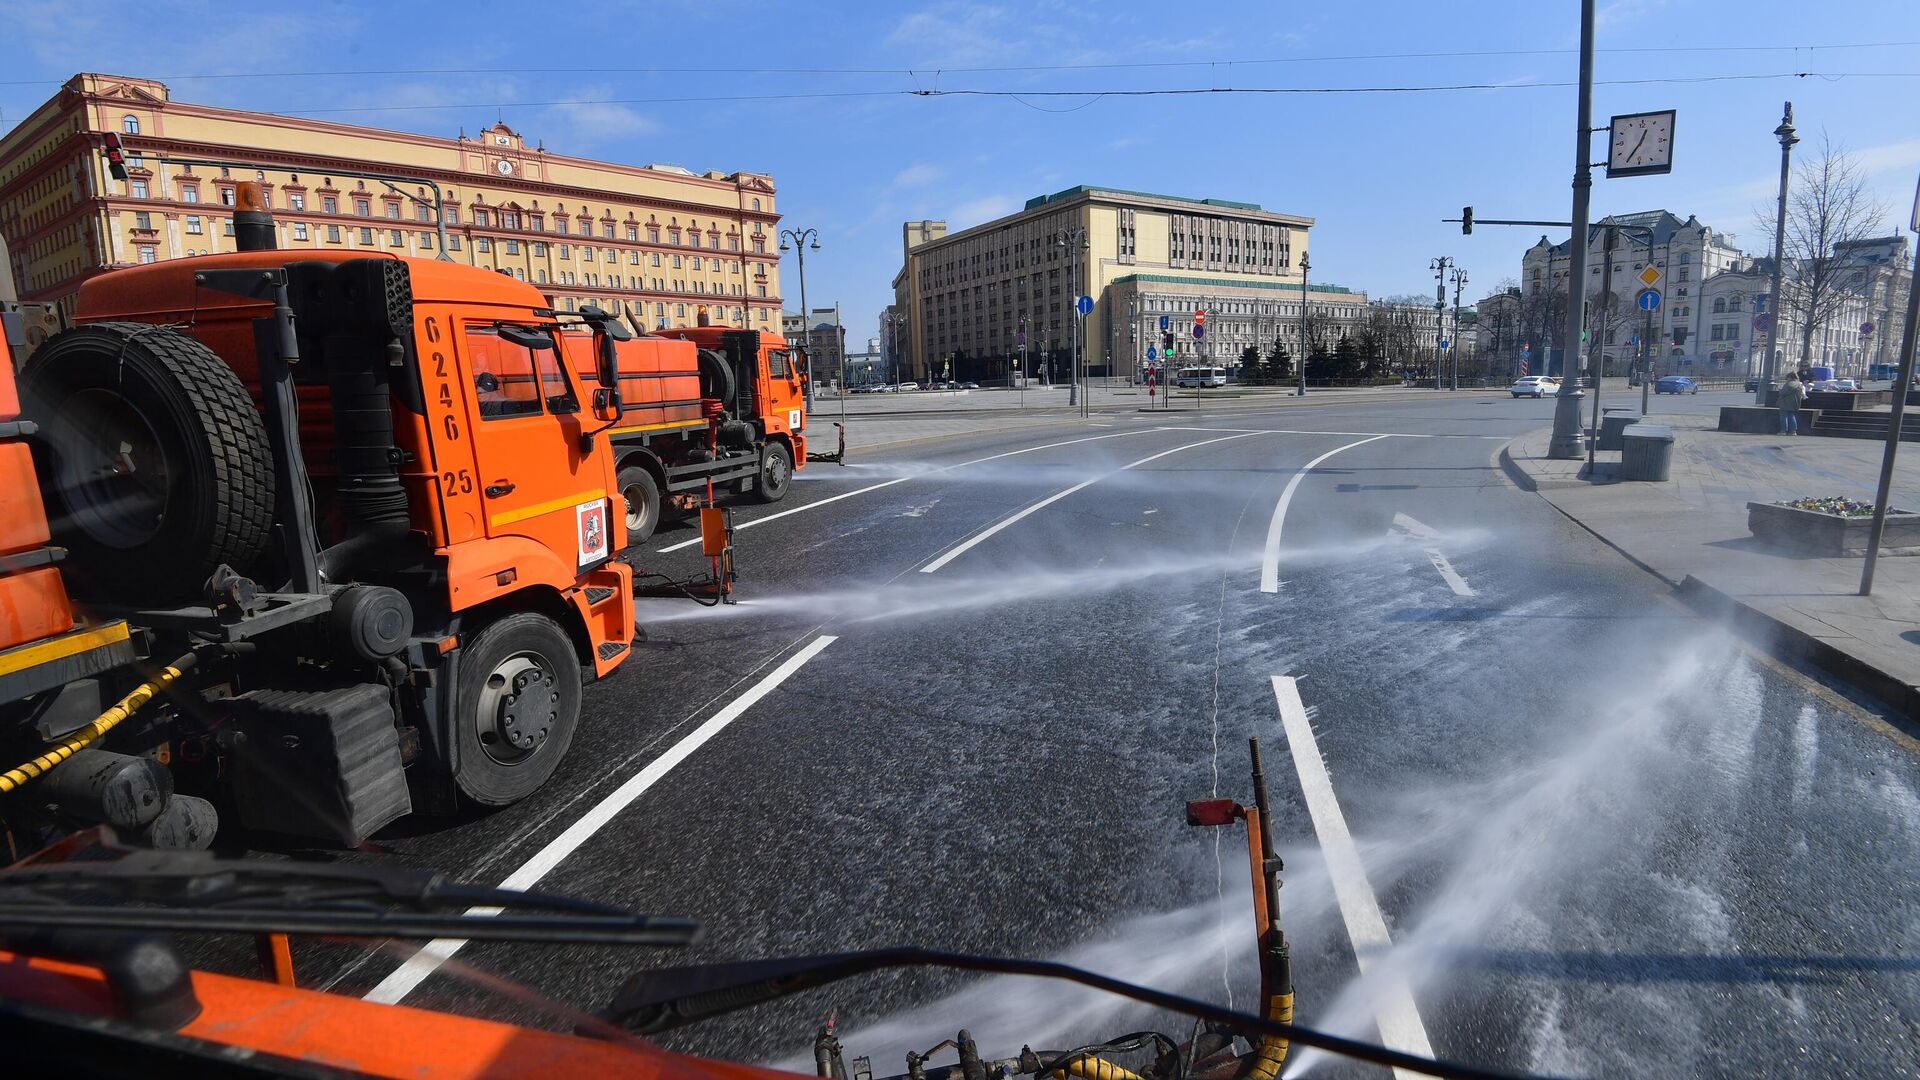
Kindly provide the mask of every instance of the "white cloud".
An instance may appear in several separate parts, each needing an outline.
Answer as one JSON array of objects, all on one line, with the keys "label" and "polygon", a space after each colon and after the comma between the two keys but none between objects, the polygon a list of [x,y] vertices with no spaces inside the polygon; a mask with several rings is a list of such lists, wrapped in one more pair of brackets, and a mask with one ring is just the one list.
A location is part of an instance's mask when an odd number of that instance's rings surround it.
[{"label": "white cloud", "polygon": [[521,125],[524,134],[545,139],[562,152],[576,152],[563,146],[588,147],[659,134],[663,127],[658,121],[616,100],[620,95],[619,89],[610,85],[598,84],[557,95],[557,99],[583,103],[551,106],[545,112],[543,120],[548,132],[544,136]]},{"label": "white cloud", "polygon": [[1003,193],[981,197],[956,206],[949,213],[950,228],[956,231],[1012,213],[1024,206],[1024,199]]},{"label": "white cloud", "polygon": [[1596,30],[1615,30],[1625,27],[1666,6],[1668,0],[1614,0],[1597,9],[1596,20]]},{"label": "white cloud", "polygon": [[979,62],[1003,54],[1009,13],[1006,8],[962,0],[943,0],[924,9],[906,15],[881,42],[885,48],[902,52],[910,63],[936,62],[951,66]]},{"label": "white cloud", "polygon": [[1865,175],[1876,175],[1889,172],[1900,172],[1911,176],[1915,168],[1920,166],[1920,139],[1911,139],[1852,151],[1850,155]]},{"label": "white cloud", "polygon": [[893,180],[894,186],[907,187],[925,185],[939,178],[944,170],[938,165],[922,162],[911,165],[897,173]]}]

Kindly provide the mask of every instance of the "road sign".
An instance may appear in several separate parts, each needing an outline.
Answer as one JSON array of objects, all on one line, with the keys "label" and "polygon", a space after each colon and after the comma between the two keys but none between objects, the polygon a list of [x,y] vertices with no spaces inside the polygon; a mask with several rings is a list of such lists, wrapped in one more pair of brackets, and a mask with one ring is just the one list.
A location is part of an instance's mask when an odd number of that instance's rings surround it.
[{"label": "road sign", "polygon": [[1450,342],[1446,339],[1441,339],[1439,343],[1439,348],[1442,350],[1446,350],[1450,348]]},{"label": "road sign", "polygon": [[1653,287],[1661,278],[1661,272],[1655,267],[1647,265],[1638,276],[1643,283],[1649,288]]},{"label": "road sign", "polygon": [[1170,316],[1166,315],[1162,315],[1159,319],[1159,326],[1162,331],[1166,331],[1170,329]]},{"label": "road sign", "polygon": [[1875,332],[1875,323],[1868,321],[1862,324],[1860,328],[1860,335],[1869,337]]},{"label": "road sign", "polygon": [[1206,320],[1206,313],[1204,309],[1196,309],[1194,313],[1194,320],[1196,324],[1204,324]]},{"label": "road sign", "polygon": [[1766,333],[1771,327],[1771,314],[1762,312],[1753,316],[1752,325],[1755,332],[1760,333]]},{"label": "road sign", "polygon": [[1198,340],[1203,338],[1205,333],[1205,327],[1204,323],[1196,323],[1192,329],[1192,335],[1194,339]]},{"label": "road sign", "polygon": [[1093,303],[1091,297],[1083,295],[1076,301],[1076,307],[1079,313],[1083,315],[1087,315],[1092,311]]},{"label": "road sign", "polygon": [[1642,310],[1651,312],[1659,308],[1661,301],[1661,293],[1657,290],[1650,287],[1638,293],[1637,305]]},{"label": "road sign", "polygon": [[1157,349],[1153,346],[1149,346],[1147,350],[1147,359],[1150,360],[1157,359]]}]

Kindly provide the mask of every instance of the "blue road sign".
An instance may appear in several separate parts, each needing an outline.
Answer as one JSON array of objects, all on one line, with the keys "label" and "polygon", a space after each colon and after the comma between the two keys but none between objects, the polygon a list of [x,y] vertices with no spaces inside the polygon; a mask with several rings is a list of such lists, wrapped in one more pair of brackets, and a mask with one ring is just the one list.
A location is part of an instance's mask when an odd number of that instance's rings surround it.
[{"label": "blue road sign", "polygon": [[1080,314],[1085,315],[1090,313],[1093,308],[1093,302],[1090,296],[1083,295],[1077,300],[1076,307]]},{"label": "blue road sign", "polygon": [[1157,351],[1155,346],[1149,346],[1147,350],[1147,359],[1151,360],[1157,358]]},{"label": "blue road sign", "polygon": [[1203,338],[1205,333],[1205,325],[1202,323],[1196,323],[1192,329],[1192,336],[1197,340]]},{"label": "blue road sign", "polygon": [[1159,316],[1159,330],[1166,331],[1170,329],[1170,316],[1166,315]]},{"label": "blue road sign", "polygon": [[1442,339],[1439,343],[1440,349],[1445,350],[1450,349],[1450,342],[1446,339]]},{"label": "blue road sign", "polygon": [[1661,295],[1658,290],[1649,288],[1639,292],[1637,304],[1640,309],[1649,312],[1657,310],[1661,302]]}]

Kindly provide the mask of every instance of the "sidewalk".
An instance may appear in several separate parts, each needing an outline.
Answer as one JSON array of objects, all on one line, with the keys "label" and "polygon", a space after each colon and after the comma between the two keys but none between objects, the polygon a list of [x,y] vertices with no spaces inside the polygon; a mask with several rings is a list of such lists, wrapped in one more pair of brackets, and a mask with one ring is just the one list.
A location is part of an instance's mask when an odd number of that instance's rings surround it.
[{"label": "sidewalk", "polygon": [[[1622,482],[1611,477],[1618,452],[1600,452],[1598,480],[1584,477],[1585,462],[1548,459],[1549,428],[1511,440],[1501,451],[1501,464],[1524,488],[1537,491],[1559,510],[1636,563],[1674,585],[1692,605],[1764,632],[1777,650],[1810,661],[1920,720],[1920,557],[1880,557],[1872,597],[1857,596],[1861,559],[1801,556],[1757,544],[1748,533],[1746,503],[1832,495],[1872,501],[1883,443],[1864,440],[1718,433],[1711,415],[1663,414],[1654,419],[1674,428],[1676,439],[1670,482]],[[1920,449],[1905,445],[1890,504],[1898,509],[1920,507]]]}]

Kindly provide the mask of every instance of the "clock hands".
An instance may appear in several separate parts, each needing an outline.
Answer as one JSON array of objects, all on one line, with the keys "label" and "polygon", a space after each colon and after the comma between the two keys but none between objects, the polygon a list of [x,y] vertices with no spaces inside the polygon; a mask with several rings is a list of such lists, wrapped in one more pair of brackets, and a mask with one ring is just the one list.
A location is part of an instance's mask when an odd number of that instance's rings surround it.
[{"label": "clock hands", "polygon": [[1627,160],[1631,161],[1635,158],[1641,146],[1644,145],[1648,135],[1648,131],[1643,128],[1639,140],[1634,146],[1627,156]]}]

